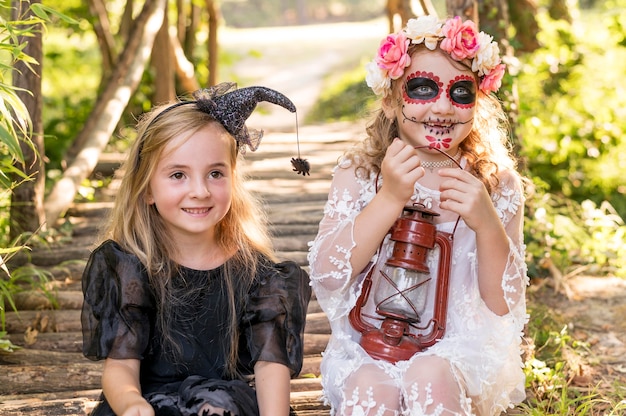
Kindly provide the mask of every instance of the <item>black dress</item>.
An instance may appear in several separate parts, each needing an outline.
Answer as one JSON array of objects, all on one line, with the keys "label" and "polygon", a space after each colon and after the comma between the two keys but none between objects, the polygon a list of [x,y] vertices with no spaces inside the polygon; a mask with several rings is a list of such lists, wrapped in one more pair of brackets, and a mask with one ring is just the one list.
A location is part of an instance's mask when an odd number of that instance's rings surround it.
[{"label": "black dress", "polygon": [[[176,278],[172,279],[173,288],[184,300],[173,311],[175,329],[172,334],[181,348],[177,355],[163,344],[163,337],[156,324],[156,307],[145,269],[136,256],[126,252],[114,241],[105,242],[92,253],[83,275],[84,304],[81,317],[83,332],[83,353],[88,359],[97,360],[108,358],[141,360],[140,379],[143,395],[153,406],[157,415],[195,415],[204,403],[226,409],[233,415],[259,415],[255,391],[246,380],[229,379],[224,373],[226,359],[220,345],[227,319],[223,283],[224,266],[204,272],[181,267]],[[290,262],[274,264],[265,260],[247,293],[237,306],[240,338],[239,355],[239,367],[242,374],[252,374],[254,365],[258,361],[276,362],[286,365],[294,377],[301,371],[303,356],[303,334],[307,307],[311,294],[308,276],[297,264]],[[102,401],[91,415],[114,415],[103,396]]]}]

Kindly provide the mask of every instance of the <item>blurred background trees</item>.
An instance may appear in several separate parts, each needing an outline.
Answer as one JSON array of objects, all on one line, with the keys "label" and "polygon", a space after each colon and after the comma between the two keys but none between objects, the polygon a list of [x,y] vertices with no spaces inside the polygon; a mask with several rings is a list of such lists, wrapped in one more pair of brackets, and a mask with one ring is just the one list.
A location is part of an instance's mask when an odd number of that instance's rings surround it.
[{"label": "blurred background trees", "polygon": [[[545,278],[557,287],[569,277],[580,273],[626,277],[626,81],[626,0],[129,0],[45,0],[0,0],[0,325],[4,321],[4,312],[13,306],[11,295],[29,280],[44,289],[45,275],[36,270],[11,275],[4,261],[27,244],[58,240],[66,228],[64,214],[73,201],[92,200],[96,189],[111,179],[93,172],[103,152],[124,153],[133,139],[135,118],[158,103],[228,79],[246,86],[256,71],[253,64],[246,79],[239,79],[230,68],[261,52],[222,49],[222,34],[248,28],[384,20],[384,27],[398,28],[410,15],[430,13],[471,16],[479,22],[480,28],[498,39],[509,70],[499,96],[511,116],[511,138],[520,159],[520,169],[533,181],[526,203],[525,239],[527,246],[527,262],[531,278]],[[527,385],[541,386],[529,414],[588,414],[578,410],[591,396],[568,393],[562,355],[583,344],[567,335],[567,328],[546,328],[551,321],[531,311],[530,331],[536,351],[550,356],[550,362],[528,357]],[[365,84],[364,63],[373,57],[374,44],[361,59],[333,67],[313,108],[305,114],[305,125],[361,119],[376,98]],[[284,66],[299,64],[298,57],[283,56]],[[548,410],[556,402],[566,413]],[[561,406],[563,399],[572,396],[574,401]],[[4,337],[0,327],[0,351]],[[553,341],[555,350],[545,346]]]},{"label": "blurred background trees", "polygon": [[[220,72],[242,58],[220,48],[220,27],[241,28],[360,21],[390,17],[389,26],[399,27],[409,16],[426,13],[471,15],[484,30],[500,40],[510,70],[500,96],[511,115],[513,140],[520,153],[521,165],[537,186],[528,203],[527,236],[532,274],[549,274],[552,267],[563,271],[582,263],[601,273],[623,274],[623,220],[626,216],[626,160],[624,84],[626,39],[625,0],[376,0],[205,0],[49,0],[44,8],[35,0],[4,0],[0,13],[4,22],[21,22],[17,27],[31,30],[19,37],[5,27],[4,77],[12,82],[14,96],[4,98],[5,106],[15,101],[14,111],[25,109],[30,124],[4,123],[28,128],[7,131],[2,137],[3,192],[0,204],[8,209],[0,215],[1,247],[7,247],[39,230],[54,229],[63,223],[64,212],[76,198],[89,198],[97,182],[89,179],[103,151],[124,151],[133,136],[132,127],[137,116],[155,104],[222,81]],[[361,62],[353,69],[344,71],[351,81],[336,81],[305,121],[315,124],[358,117],[374,98],[364,86]],[[43,32],[36,19],[48,19],[47,29]],[[19,51],[21,58],[16,60],[11,48]],[[17,148],[11,137],[20,138]]]}]

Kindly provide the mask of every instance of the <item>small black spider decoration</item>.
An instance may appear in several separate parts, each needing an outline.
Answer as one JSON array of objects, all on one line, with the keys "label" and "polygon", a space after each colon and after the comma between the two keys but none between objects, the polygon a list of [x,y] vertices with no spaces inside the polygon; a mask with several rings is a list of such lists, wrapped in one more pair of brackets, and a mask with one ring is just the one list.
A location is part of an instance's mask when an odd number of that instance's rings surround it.
[{"label": "small black spider decoration", "polygon": [[310,165],[308,161],[308,160],[299,157],[297,158],[293,158],[291,159],[291,163],[293,167],[293,171],[304,176],[309,175],[310,177]]},{"label": "small black spider decoration", "polygon": [[310,165],[307,159],[302,159],[300,154],[299,137],[298,125],[297,116],[297,111],[295,115],[296,117],[296,137],[298,152],[298,158],[291,158],[291,163],[293,167],[293,171],[304,176],[310,175]]}]

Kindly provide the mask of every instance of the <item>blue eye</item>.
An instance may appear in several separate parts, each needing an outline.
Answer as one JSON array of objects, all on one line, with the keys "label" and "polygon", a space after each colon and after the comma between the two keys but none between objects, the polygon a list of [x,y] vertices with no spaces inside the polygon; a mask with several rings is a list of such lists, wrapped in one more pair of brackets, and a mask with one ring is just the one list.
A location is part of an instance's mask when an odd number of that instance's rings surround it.
[{"label": "blue eye", "polygon": [[406,95],[412,99],[426,101],[435,99],[439,96],[440,92],[438,84],[433,80],[429,78],[420,77],[416,77],[411,79],[406,82]]},{"label": "blue eye", "polygon": [[476,85],[474,81],[468,80],[462,80],[456,82],[452,84],[449,90],[450,99],[455,102],[459,104],[465,105],[474,103],[476,98]]}]

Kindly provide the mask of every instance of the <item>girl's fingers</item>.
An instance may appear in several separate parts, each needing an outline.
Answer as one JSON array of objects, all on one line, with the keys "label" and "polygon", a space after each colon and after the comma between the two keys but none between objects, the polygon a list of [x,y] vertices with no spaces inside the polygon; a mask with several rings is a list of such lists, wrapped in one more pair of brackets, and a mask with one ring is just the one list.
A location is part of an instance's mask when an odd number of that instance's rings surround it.
[{"label": "girl's fingers", "polygon": [[[481,183],[478,179],[470,173],[462,169],[447,168],[439,170],[439,175],[443,177],[451,180],[455,180],[460,181],[467,184],[476,183]],[[446,181],[442,182],[445,183]]]},{"label": "girl's fingers", "polygon": [[414,148],[406,144],[399,139],[395,139],[389,147],[385,156],[385,161],[387,161],[390,169],[400,174],[405,174],[413,171],[420,166],[420,160]]},{"label": "girl's fingers", "polygon": [[447,189],[442,191],[441,190],[440,197],[441,201],[452,201],[462,203],[464,202],[467,196],[467,194],[461,191],[454,189]]}]

